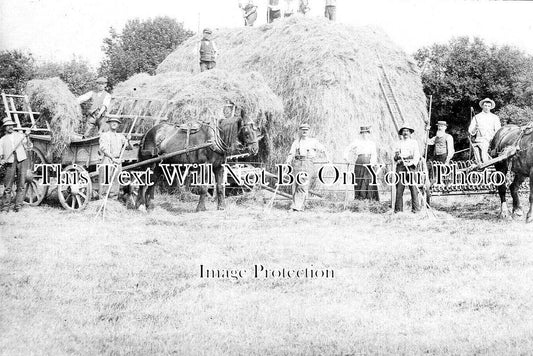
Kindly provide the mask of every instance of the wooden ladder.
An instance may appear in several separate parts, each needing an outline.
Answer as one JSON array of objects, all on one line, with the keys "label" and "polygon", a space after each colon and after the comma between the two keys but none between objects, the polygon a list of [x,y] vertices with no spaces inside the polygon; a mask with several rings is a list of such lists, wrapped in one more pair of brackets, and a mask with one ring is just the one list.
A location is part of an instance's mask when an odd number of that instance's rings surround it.
[{"label": "wooden ladder", "polygon": [[379,62],[379,66],[381,69],[378,73],[378,81],[383,95],[386,101],[388,109],[394,124],[397,131],[399,131],[401,125],[405,123],[405,118],[403,114],[402,110],[395,93],[381,57],[377,54]]}]

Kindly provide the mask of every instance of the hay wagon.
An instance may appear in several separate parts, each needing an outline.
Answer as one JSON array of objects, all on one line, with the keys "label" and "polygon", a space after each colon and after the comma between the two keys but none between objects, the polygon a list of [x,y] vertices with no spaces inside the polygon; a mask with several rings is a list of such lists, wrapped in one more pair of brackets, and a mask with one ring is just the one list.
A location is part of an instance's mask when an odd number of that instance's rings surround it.
[{"label": "hay wagon", "polygon": [[[32,145],[28,153],[29,165],[25,189],[25,202],[33,206],[38,206],[49,193],[49,190],[56,190],[60,204],[67,210],[81,210],[85,208],[98,188],[98,177],[97,166],[101,161],[102,156],[99,152],[99,136],[85,138],[73,133],[70,143],[59,152],[54,152],[53,137],[48,121],[40,117],[40,113],[32,110],[27,96],[2,93],[2,99],[6,113],[15,121],[16,125],[15,129],[29,134]],[[122,122],[118,130],[122,133],[132,133],[130,143],[134,149],[124,151],[123,162],[126,169],[136,166],[140,141],[145,132],[159,122],[161,117],[165,117],[170,103],[159,100],[114,97],[111,102],[110,109],[106,116],[119,118]],[[45,173],[50,177],[47,183]]]}]

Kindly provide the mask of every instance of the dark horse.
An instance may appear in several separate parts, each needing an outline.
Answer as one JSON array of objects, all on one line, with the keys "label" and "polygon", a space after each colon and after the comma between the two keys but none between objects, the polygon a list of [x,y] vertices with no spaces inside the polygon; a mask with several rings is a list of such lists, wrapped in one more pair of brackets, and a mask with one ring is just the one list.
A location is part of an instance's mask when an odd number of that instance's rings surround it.
[{"label": "dark horse", "polygon": [[[232,151],[244,149],[252,155],[258,154],[258,129],[253,121],[247,117],[243,111],[240,117],[232,117],[206,123],[197,122],[191,125],[178,126],[167,123],[162,123],[155,126],[146,133],[142,139],[139,149],[139,162],[165,154],[182,150],[210,142],[211,146],[181,154],[167,159],[161,163],[174,164],[202,164],[211,165],[215,177],[218,209],[223,210],[225,206],[223,183],[224,176],[224,170],[222,165],[225,161],[226,155]],[[147,210],[153,209],[154,185],[141,187],[135,204],[136,208],[145,203]],[[200,185],[200,196],[196,211],[205,211],[205,199],[208,188],[204,185]],[[155,168],[156,164],[151,164],[152,171],[159,172]],[[155,181],[161,174],[154,174]]]},{"label": "dark horse", "polygon": [[[505,160],[495,163],[495,169],[505,174],[509,171],[509,166],[514,175],[514,179],[510,186],[510,190],[513,201],[513,217],[518,217],[523,215],[522,209],[520,203],[518,193],[520,186],[528,177],[530,190],[529,197],[529,208],[526,220],[527,223],[533,221],[532,212],[533,214],[533,129],[529,127],[520,127],[513,125],[501,127],[495,135],[490,146],[490,153],[494,157],[504,152],[514,151],[516,148],[516,153]],[[498,188],[501,204],[501,217],[506,219],[509,215],[508,208],[506,202],[506,185],[502,184]]]}]

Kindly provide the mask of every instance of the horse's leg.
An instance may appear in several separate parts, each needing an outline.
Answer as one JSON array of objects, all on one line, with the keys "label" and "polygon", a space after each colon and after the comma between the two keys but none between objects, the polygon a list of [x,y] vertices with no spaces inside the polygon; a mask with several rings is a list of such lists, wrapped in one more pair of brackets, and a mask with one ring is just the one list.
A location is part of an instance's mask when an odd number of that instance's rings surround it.
[{"label": "horse's leg", "polygon": [[205,202],[206,197],[207,193],[207,188],[204,184],[199,187],[200,191],[200,195],[198,204],[195,212],[206,211]]},{"label": "horse's leg", "polygon": [[[506,201],[506,191],[507,189],[506,184],[501,184],[503,185],[498,186],[498,191],[500,199],[501,209],[500,214],[500,218],[505,219],[509,218],[509,213]],[[495,164],[495,170],[502,172],[505,176],[507,172],[507,165],[506,161],[505,161]]]},{"label": "horse's leg", "polygon": [[223,184],[224,173],[224,169],[220,166],[214,169],[214,171],[216,184],[217,204],[217,209],[220,210],[224,210],[225,208],[225,192]]},{"label": "horse's leg", "polygon": [[145,193],[146,195],[146,186],[142,185],[139,188],[138,195],[135,204],[135,209],[138,209],[141,205],[146,204]]},{"label": "horse's leg", "polygon": [[529,207],[526,219],[526,223],[529,223],[533,221],[533,216],[532,218],[533,210],[533,169],[530,170],[529,179],[529,185],[530,189],[529,196]]},{"label": "horse's leg", "polygon": [[513,217],[521,217],[523,214],[522,208],[520,202],[518,192],[522,183],[524,182],[525,178],[526,177],[515,172],[515,176],[511,185],[510,186],[510,191],[513,201]]}]

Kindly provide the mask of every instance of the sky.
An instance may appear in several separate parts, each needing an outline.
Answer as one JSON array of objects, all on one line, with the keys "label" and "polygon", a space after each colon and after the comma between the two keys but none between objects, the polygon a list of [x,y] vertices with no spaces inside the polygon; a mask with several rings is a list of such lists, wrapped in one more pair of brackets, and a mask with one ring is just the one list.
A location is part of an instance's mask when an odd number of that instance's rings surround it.
[{"label": "sky", "polygon": [[[101,49],[103,39],[108,35],[110,26],[120,31],[128,20],[135,18],[144,19],[159,16],[171,16],[184,23],[185,27],[195,31],[202,28],[238,27],[243,25],[242,14],[238,6],[240,0],[128,0],[97,0],[85,1],[63,0],[0,0],[0,49],[20,49],[31,52],[38,61],[66,61],[76,56],[88,60],[95,69],[103,56]],[[383,28],[396,44],[411,54],[422,46],[438,43],[443,43],[456,36],[478,36],[490,43],[514,45],[533,56],[533,1],[445,0],[337,0],[338,21],[356,26],[375,25]],[[311,10],[310,16],[323,16],[324,0],[310,0]],[[266,22],[266,0],[255,0],[259,13],[258,25]]]}]

